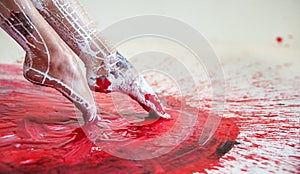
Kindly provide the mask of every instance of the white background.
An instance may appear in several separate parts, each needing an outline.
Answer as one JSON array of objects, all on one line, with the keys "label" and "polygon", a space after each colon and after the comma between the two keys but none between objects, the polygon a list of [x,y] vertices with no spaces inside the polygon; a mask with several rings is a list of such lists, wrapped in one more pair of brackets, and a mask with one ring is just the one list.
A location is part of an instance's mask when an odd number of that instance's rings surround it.
[{"label": "white background", "polygon": [[[222,61],[226,62],[227,59],[234,59],[238,58],[247,59],[244,55],[251,55],[257,59],[269,62],[279,61],[278,63],[287,61],[297,64],[300,60],[300,0],[228,0],[224,1],[218,0],[191,0],[187,1],[179,0],[153,0],[149,1],[131,0],[127,1],[115,0],[106,1],[90,0],[81,0],[82,4],[90,16],[101,30],[121,20],[132,17],[141,15],[150,14],[161,15],[174,18],[188,24],[203,34],[211,43],[217,54]],[[22,60],[24,53],[20,47],[0,29],[0,41],[1,63],[13,63],[17,60]],[[276,40],[277,35],[283,38],[282,44],[278,44]]]}]

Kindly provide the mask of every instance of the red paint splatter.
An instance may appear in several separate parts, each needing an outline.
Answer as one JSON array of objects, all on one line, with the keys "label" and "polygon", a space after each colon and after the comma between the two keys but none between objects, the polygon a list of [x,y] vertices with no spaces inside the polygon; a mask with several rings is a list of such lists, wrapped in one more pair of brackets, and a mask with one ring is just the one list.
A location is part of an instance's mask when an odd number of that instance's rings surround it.
[{"label": "red paint splatter", "polygon": [[283,42],[283,38],[279,36],[277,38],[276,36],[276,40],[278,43],[282,43]]},{"label": "red paint splatter", "polygon": [[[51,88],[34,85],[24,80],[21,73],[22,69],[19,67],[11,65],[0,65],[0,97],[1,101],[0,105],[0,173],[69,173],[75,171],[79,173],[95,173],[99,172],[106,173],[181,173],[204,172],[205,169],[212,168],[219,165],[219,158],[233,147],[236,138],[239,132],[232,119],[222,119],[215,134],[212,137],[205,145],[199,145],[198,141],[209,114],[196,108],[188,107],[188,110],[198,114],[195,126],[192,129],[191,136],[186,139],[172,150],[164,155],[153,159],[143,160],[131,160],[123,159],[110,155],[94,145],[86,136],[83,132],[77,120],[74,106],[58,92]],[[176,121],[178,127],[184,124],[188,117],[179,117],[178,110],[173,109],[167,111],[172,115],[172,119],[159,119],[150,124],[142,126],[136,125],[118,129],[122,136],[129,137],[132,142],[139,139],[150,140],[165,133],[174,127]],[[101,101],[102,107],[101,109],[103,118],[113,120],[120,117],[116,111],[110,94],[105,95],[97,94],[94,100]],[[172,107],[172,103],[178,103],[176,98],[168,97],[165,99]],[[135,116],[135,111],[129,109],[130,116]],[[156,150],[161,147],[151,147]],[[162,141],[169,142],[168,138]],[[148,100],[154,100],[149,96]],[[122,131],[128,132],[123,135]]]},{"label": "red paint splatter", "polygon": [[93,89],[97,92],[108,93],[112,92],[109,90],[107,90],[108,88],[111,84],[111,83],[106,77],[102,76],[98,78],[97,79],[96,83],[98,86]]}]

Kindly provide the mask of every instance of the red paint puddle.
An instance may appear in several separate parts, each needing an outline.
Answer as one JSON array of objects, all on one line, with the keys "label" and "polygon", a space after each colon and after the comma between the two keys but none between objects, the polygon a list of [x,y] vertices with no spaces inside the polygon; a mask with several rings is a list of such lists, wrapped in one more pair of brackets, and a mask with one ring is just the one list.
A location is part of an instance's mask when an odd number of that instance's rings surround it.
[{"label": "red paint puddle", "polygon": [[[53,89],[34,85],[24,80],[21,73],[22,71],[20,67],[15,65],[0,65],[0,85],[1,89],[0,118],[0,173],[7,173],[95,173],[99,172],[104,173],[180,173],[203,172],[208,169],[212,169],[221,166],[219,159],[234,146],[239,131],[232,119],[222,119],[214,135],[203,145],[199,145],[199,141],[204,124],[208,116],[208,113],[199,109],[185,106],[192,113],[198,112],[195,126],[191,127],[191,135],[169,152],[161,156],[152,159],[142,160],[129,160],[116,157],[107,153],[100,147],[95,146],[86,136],[80,127],[76,117],[74,106],[58,92]],[[181,102],[171,96],[164,99],[172,109],[167,110],[173,116],[172,119],[160,119],[150,117],[143,121],[142,126],[137,125],[124,127],[115,131],[130,140],[125,143],[135,145],[134,142],[141,139],[148,140],[158,137],[165,133],[177,123],[178,129],[187,119],[180,119],[178,112],[176,109]],[[103,117],[107,119],[114,119],[119,117],[114,111],[114,105],[111,101],[111,94],[95,95],[97,103],[101,101],[101,112]],[[127,115],[135,116],[136,110],[129,110]],[[116,148],[117,153],[123,153],[120,149]],[[159,150],[159,147],[149,147],[155,150]],[[167,143],[171,140],[166,139],[162,139]],[[231,158],[228,160],[235,160],[235,158]]]}]

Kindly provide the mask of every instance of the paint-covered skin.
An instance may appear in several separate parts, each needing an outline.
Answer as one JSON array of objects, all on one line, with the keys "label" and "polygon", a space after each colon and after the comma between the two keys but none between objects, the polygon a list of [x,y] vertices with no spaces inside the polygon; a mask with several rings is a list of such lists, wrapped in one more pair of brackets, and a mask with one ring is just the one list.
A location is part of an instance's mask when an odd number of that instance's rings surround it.
[{"label": "paint-covered skin", "polygon": [[[127,59],[123,56],[105,40],[95,25],[89,18],[77,0],[64,0],[66,1],[50,0],[46,1],[40,0],[31,0],[35,6],[47,21],[68,45],[80,58],[84,63],[86,67],[86,78],[91,89],[97,92],[109,93],[110,92],[121,92],[130,96],[139,103],[148,111],[153,110],[159,117],[170,118],[170,116],[166,113],[157,96],[142,76],[137,73],[134,68]],[[153,99],[148,101],[145,97],[145,95],[151,95]]]},{"label": "paint-covered skin", "polygon": [[[34,28],[31,23],[32,23],[30,19],[27,15],[22,12],[17,12],[11,11],[8,20],[4,21],[9,25],[10,25],[14,26],[17,31],[21,33],[21,35],[25,36],[25,37],[31,34],[34,30]],[[24,25],[20,25],[20,21],[22,24]]]},{"label": "paint-covered skin", "polygon": [[165,112],[163,107],[160,101],[155,93],[145,80],[143,76],[138,74],[135,70],[133,66],[118,52],[109,56],[104,60],[104,68],[108,74],[106,76],[102,75],[95,78],[92,78],[93,82],[90,82],[91,88],[96,91],[107,93],[114,91],[125,93],[135,100],[147,111],[152,111],[161,117],[166,118],[170,118],[170,116]]}]

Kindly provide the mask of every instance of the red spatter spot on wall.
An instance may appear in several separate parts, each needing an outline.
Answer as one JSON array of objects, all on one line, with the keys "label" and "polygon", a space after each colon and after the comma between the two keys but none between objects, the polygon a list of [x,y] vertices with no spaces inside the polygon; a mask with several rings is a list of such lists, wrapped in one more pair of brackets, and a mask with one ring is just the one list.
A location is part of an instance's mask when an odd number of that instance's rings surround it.
[{"label": "red spatter spot on wall", "polygon": [[277,38],[276,36],[276,40],[278,43],[282,43],[283,42],[283,38],[279,36]]}]

